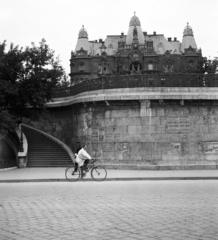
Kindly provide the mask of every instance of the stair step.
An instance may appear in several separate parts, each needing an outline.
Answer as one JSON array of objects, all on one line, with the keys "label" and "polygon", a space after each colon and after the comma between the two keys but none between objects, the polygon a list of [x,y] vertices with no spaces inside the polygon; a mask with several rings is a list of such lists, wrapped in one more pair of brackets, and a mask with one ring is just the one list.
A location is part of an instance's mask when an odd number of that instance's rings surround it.
[{"label": "stair step", "polygon": [[36,130],[23,126],[23,130],[27,138],[28,142],[28,162],[27,166],[32,167],[42,167],[57,166],[55,167],[62,166],[67,166],[72,163],[72,161],[68,154],[65,151],[60,145],[41,133]]}]

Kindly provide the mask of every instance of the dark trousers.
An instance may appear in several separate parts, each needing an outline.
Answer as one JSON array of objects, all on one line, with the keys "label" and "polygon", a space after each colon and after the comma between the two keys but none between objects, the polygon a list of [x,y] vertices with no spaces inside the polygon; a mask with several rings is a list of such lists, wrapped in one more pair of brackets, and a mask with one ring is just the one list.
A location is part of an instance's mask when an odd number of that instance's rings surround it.
[{"label": "dark trousers", "polygon": [[75,162],[74,172],[77,172],[78,168],[78,163]]},{"label": "dark trousers", "polygon": [[82,166],[84,169],[85,171],[87,168],[87,166],[89,162],[89,159],[86,159],[84,162],[83,166]]},{"label": "dark trousers", "polygon": [[[87,170],[87,166],[89,162],[89,159],[86,159],[84,162],[83,166],[80,167],[80,168],[83,174],[83,170]],[[78,163],[75,162],[75,165],[74,172],[78,171],[78,166],[79,168]]]}]

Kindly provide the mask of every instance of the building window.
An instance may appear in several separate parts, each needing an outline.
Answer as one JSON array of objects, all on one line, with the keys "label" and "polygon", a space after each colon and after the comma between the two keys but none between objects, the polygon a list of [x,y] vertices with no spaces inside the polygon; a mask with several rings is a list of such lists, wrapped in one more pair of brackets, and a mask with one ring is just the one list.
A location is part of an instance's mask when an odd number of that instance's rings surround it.
[{"label": "building window", "polygon": [[153,41],[148,41],[147,44],[147,48],[148,52],[152,52],[153,50]]},{"label": "building window", "polygon": [[83,62],[79,62],[79,68],[78,69],[80,73],[85,72],[85,63]]},{"label": "building window", "polygon": [[151,63],[149,63],[148,66],[148,71],[150,71],[154,70],[154,65]]}]

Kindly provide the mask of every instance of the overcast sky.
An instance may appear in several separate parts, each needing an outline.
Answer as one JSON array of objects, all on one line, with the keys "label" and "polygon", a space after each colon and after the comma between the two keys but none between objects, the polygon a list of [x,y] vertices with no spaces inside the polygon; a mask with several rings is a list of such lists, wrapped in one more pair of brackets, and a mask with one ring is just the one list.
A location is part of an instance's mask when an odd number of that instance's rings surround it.
[{"label": "overcast sky", "polygon": [[103,0],[8,0],[0,0],[0,41],[7,40],[8,44],[12,42],[21,46],[28,46],[33,42],[37,43],[43,38],[45,38],[50,47],[55,51],[57,57],[58,55],[67,73],[69,73],[69,66],[70,52],[75,49],[78,33],[83,24],[88,32],[89,40],[93,40],[101,38],[105,39],[107,35],[118,34],[122,32],[127,33],[129,22],[135,11],[141,22],[142,30],[151,33],[155,32],[164,34],[167,37],[176,37],[181,41],[184,28],[188,22],[193,29],[195,38],[198,48],[202,49],[203,55],[212,58],[218,55],[218,0],[111,0],[109,1]]}]

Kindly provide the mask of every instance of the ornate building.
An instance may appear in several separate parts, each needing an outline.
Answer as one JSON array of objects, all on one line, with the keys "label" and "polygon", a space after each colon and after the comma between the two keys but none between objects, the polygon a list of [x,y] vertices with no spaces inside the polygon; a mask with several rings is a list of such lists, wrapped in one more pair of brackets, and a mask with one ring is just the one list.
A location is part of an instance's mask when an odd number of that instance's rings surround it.
[{"label": "ornate building", "polygon": [[71,55],[71,81],[73,85],[85,80],[90,79],[97,78],[103,75],[115,75],[160,73],[198,73],[202,72],[203,60],[201,50],[197,48],[192,29],[188,23],[184,29],[182,43],[176,38],[170,38],[166,39],[164,35],[155,33],[154,31],[152,35],[142,31],[140,20],[135,14],[130,20],[127,35],[123,33],[120,35],[108,35],[104,41],[101,39],[93,41],[89,41],[87,31],[83,25],[79,33],[75,50]]}]

